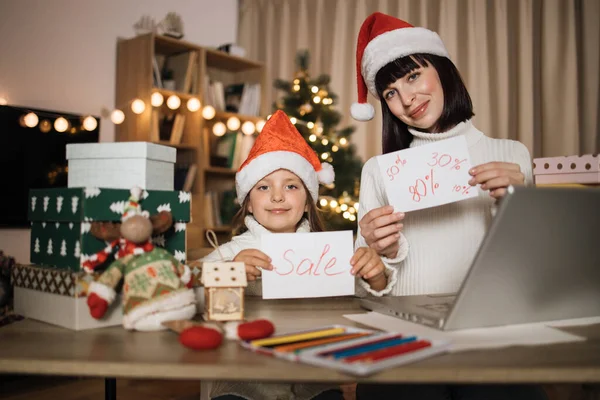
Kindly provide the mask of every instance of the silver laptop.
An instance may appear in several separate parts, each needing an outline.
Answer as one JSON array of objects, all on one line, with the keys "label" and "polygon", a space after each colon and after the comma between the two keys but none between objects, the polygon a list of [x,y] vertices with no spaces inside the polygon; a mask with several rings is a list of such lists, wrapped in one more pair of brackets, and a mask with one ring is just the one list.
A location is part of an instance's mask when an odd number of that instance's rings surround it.
[{"label": "silver laptop", "polygon": [[394,316],[444,330],[451,330],[595,316],[600,316],[600,189],[509,187],[509,191],[503,200],[463,282],[458,293],[430,295],[366,298],[359,300],[363,308]]}]

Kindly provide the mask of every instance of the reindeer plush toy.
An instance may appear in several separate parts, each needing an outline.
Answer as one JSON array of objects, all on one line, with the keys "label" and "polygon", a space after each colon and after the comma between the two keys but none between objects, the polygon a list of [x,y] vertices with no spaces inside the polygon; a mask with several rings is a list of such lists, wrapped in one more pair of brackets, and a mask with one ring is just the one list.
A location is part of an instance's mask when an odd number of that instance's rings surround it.
[{"label": "reindeer plush toy", "polygon": [[100,239],[112,241],[108,247],[93,256],[84,263],[84,268],[89,274],[105,262],[117,247],[114,260],[96,281],[91,284],[88,290],[87,303],[92,317],[98,319],[103,317],[109,306],[116,298],[116,288],[122,280],[123,325],[126,330],[151,331],[167,329],[161,323],[165,321],[190,319],[197,313],[195,296],[191,286],[191,271],[187,266],[182,264],[166,250],[154,246],[151,242],[152,234],[165,232],[172,223],[171,212],[164,211],[150,218],[147,211],[142,212],[139,201],[142,192],[141,188],[134,188],[124,211],[120,224],[96,222],[92,224],[92,233]]}]

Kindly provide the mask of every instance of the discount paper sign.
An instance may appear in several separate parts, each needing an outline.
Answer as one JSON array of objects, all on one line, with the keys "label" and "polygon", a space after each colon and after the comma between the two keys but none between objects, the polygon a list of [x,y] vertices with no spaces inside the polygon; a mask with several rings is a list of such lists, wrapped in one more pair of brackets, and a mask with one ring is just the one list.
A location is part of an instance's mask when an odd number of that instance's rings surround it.
[{"label": "discount paper sign", "polygon": [[352,231],[338,231],[334,232],[302,233],[285,233],[262,235],[260,249],[272,259],[273,271],[262,270],[262,290],[264,299],[297,298],[323,297],[332,296],[354,295],[355,283],[355,277],[350,273],[351,269],[350,260],[353,254],[353,238]]},{"label": "discount paper sign", "polygon": [[477,189],[467,184],[471,177],[468,172],[471,167],[466,140],[463,135],[435,143],[386,154],[377,157],[378,162],[385,185],[389,203],[398,211],[404,212],[427,208],[459,201],[477,196]]}]

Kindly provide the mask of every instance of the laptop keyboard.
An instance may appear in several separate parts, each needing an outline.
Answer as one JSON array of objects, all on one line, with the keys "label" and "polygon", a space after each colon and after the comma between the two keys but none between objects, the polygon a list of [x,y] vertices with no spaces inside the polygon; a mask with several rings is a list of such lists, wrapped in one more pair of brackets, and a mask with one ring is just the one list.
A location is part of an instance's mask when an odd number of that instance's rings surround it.
[{"label": "laptop keyboard", "polygon": [[439,313],[446,313],[449,311],[452,304],[451,302],[446,302],[448,303],[427,304],[419,305],[419,307],[421,307],[425,309]]}]

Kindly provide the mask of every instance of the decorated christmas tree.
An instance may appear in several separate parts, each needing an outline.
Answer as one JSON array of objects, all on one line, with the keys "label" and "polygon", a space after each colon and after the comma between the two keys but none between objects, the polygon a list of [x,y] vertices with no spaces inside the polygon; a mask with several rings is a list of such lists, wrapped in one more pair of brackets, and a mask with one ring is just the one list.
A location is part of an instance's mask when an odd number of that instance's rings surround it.
[{"label": "decorated christmas tree", "polygon": [[302,50],[297,53],[296,60],[297,71],[292,81],[276,80],[274,86],[285,93],[274,105],[274,109],[281,109],[289,116],[292,122],[319,156],[322,162],[328,162],[335,168],[335,183],[321,188],[318,206],[323,212],[328,228],[334,230],[356,229],[359,180],[363,162],[355,155],[355,148],[350,139],[355,127],[336,128],[343,117],[336,108],[337,95],[329,90],[330,76],[322,74],[313,79],[309,72],[310,57],[308,51]]}]

